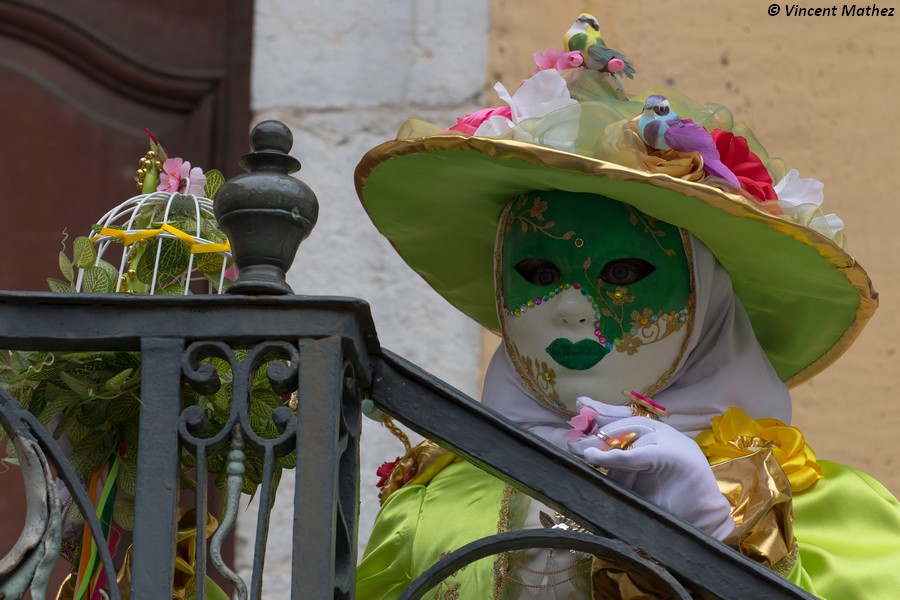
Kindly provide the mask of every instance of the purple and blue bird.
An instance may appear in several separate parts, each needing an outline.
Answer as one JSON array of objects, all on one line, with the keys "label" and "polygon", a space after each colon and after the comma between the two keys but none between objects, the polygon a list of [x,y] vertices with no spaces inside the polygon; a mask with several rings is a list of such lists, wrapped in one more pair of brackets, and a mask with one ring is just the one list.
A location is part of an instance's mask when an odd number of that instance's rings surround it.
[{"label": "purple and blue bird", "polygon": [[698,152],[703,160],[704,169],[709,176],[717,177],[729,182],[733,186],[740,189],[740,183],[732,171],[721,161],[719,152],[710,134],[702,125],[682,118],[672,110],[666,97],[661,95],[651,95],[646,100],[637,127],[639,136],[646,145],[658,150],[671,149],[682,152]]}]

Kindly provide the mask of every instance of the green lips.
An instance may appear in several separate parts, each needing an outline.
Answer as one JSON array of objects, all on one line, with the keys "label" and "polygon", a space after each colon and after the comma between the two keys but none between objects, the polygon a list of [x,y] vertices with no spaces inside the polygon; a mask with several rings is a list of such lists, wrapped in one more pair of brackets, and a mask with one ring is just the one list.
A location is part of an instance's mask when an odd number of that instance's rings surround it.
[{"label": "green lips", "polygon": [[597,342],[589,339],[583,339],[577,342],[573,342],[563,338],[556,338],[546,349],[547,353],[560,365],[570,370],[586,370],[597,364],[609,351],[603,346]]}]

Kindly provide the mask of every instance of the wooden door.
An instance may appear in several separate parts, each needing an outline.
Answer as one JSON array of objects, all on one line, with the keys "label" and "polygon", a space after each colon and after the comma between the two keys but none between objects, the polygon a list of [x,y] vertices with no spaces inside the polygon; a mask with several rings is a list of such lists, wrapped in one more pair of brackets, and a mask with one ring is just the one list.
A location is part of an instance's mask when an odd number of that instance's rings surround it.
[{"label": "wooden door", "polygon": [[[132,178],[148,146],[143,127],[149,127],[173,155],[180,156],[205,169],[218,168],[229,178],[240,172],[236,161],[247,151],[250,116],[249,89],[252,39],[253,2],[249,0],[154,0],[150,2],[111,0],[0,0],[0,289],[47,291],[46,278],[59,276],[57,260],[65,230],[70,240],[85,233],[106,211],[137,193]],[[17,468],[0,474],[0,556],[4,555],[18,536],[24,517],[24,496]],[[57,569],[57,582],[67,566],[62,560]]]},{"label": "wooden door", "polygon": [[47,290],[46,278],[58,277],[57,258],[64,229],[70,236],[83,235],[107,210],[137,193],[132,179],[139,159],[148,148],[143,128],[149,127],[173,155],[180,156],[205,169],[217,168],[230,177],[238,173],[237,160],[248,148],[247,136],[250,118],[249,81],[253,3],[245,0],[156,0],[149,2],[110,0],[0,0],[0,157],[0,289]]}]

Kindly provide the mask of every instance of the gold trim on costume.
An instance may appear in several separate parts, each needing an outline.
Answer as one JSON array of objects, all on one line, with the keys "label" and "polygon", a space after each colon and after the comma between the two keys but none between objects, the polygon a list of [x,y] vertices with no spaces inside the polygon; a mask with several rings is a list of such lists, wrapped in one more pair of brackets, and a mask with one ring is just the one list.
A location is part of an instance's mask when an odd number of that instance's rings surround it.
[{"label": "gold trim on costume", "polygon": [[[498,555],[494,562],[494,575],[493,596],[494,600],[502,600],[503,583],[508,575],[509,566],[510,552],[503,552]],[[497,533],[506,533],[509,529],[509,514],[512,498],[516,491],[511,485],[505,484],[498,516]]]}]

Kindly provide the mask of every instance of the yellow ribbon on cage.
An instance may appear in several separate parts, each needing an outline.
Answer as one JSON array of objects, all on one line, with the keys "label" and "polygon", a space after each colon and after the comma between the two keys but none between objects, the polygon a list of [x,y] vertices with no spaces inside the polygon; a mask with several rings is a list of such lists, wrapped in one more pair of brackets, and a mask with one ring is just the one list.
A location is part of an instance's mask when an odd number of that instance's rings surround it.
[{"label": "yellow ribbon on cage", "polygon": [[169,224],[163,224],[160,228],[143,230],[130,233],[123,230],[108,228],[103,228],[91,240],[95,241],[102,236],[107,236],[121,239],[124,245],[128,246],[136,242],[156,236],[166,232],[185,242],[189,247],[191,254],[218,252],[230,252],[230,243],[202,243],[190,235]]}]

